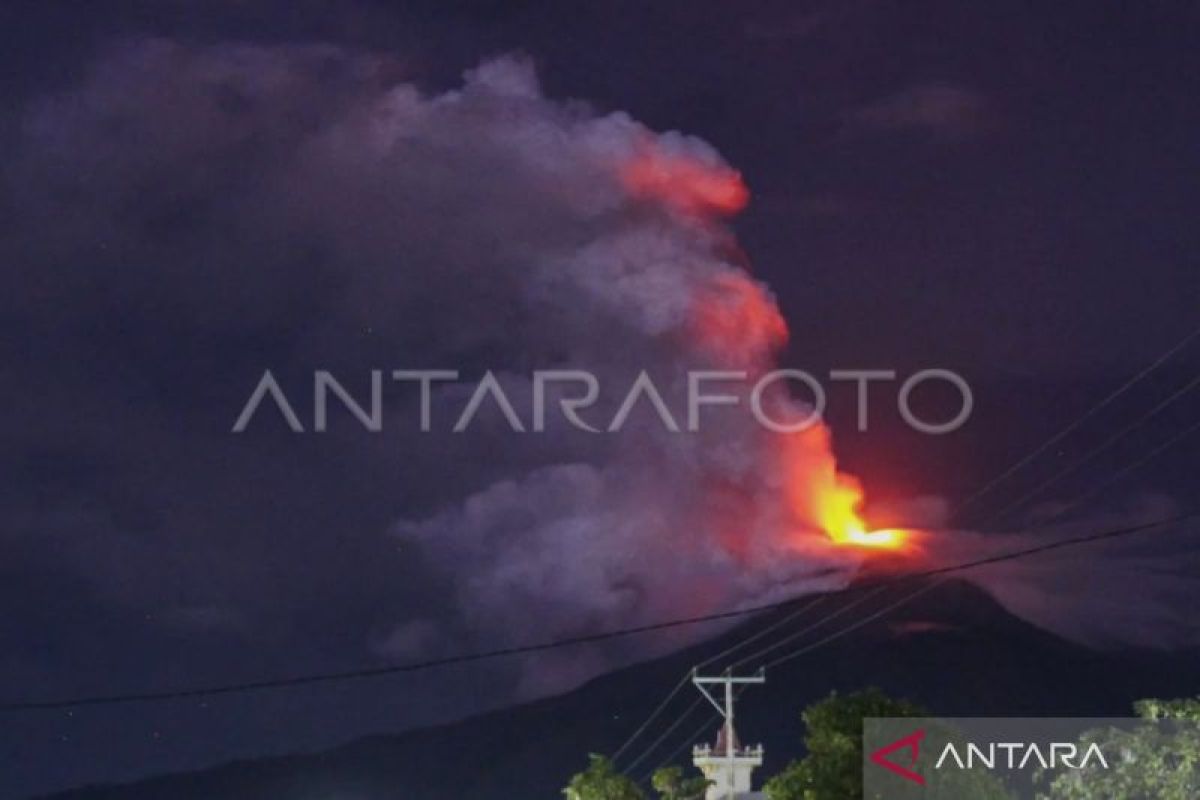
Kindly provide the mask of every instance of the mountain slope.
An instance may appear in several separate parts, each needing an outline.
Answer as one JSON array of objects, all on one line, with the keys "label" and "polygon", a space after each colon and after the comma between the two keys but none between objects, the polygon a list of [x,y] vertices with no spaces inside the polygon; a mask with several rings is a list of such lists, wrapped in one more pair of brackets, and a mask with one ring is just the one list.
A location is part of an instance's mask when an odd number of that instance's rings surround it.
[{"label": "mountain slope", "polygon": [[[765,744],[768,758],[763,773],[768,776],[802,751],[799,709],[832,690],[849,691],[873,684],[948,716],[1081,716],[1128,715],[1131,701],[1144,696],[1176,696],[1200,692],[1200,653],[1101,653],[1064,641],[1011,615],[980,590],[965,582],[949,582],[933,589],[905,607],[770,672],[766,686],[752,688],[739,703],[739,729],[745,741]],[[237,762],[204,771],[156,778],[129,785],[87,788],[53,795],[54,800],[422,800],[530,800],[557,797],[569,773],[583,765],[587,752],[613,752],[690,666],[774,621],[769,615],[700,646],[599,678],[568,694],[434,728],[366,739],[319,754]],[[790,646],[812,642],[913,590],[892,589]],[[699,708],[635,773],[646,771],[687,739],[705,719]],[[689,688],[637,745],[643,748],[659,736],[692,700]],[[759,647],[809,623],[815,614],[758,642]],[[822,610],[839,608],[835,597]]]}]

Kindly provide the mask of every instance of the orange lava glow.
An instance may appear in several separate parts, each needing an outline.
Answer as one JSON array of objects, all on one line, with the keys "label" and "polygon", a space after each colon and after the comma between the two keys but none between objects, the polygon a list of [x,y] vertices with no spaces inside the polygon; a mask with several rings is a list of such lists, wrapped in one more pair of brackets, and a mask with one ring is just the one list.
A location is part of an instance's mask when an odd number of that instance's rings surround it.
[{"label": "orange lava glow", "polygon": [[863,502],[863,492],[858,481],[841,474],[836,474],[832,487],[817,494],[815,508],[818,523],[833,543],[838,545],[896,550],[903,548],[908,538],[908,531],[894,528],[869,530],[859,511]]},{"label": "orange lava glow", "polygon": [[[789,524],[799,531],[819,530],[833,546],[885,551],[909,551],[917,542],[918,531],[896,528],[870,529],[863,516],[864,492],[858,479],[837,470],[829,428],[821,422],[801,432],[783,434],[773,439]],[[711,276],[695,294],[688,334],[725,365],[747,368],[752,376],[770,369],[772,356],[788,339],[788,327],[769,291],[744,272],[732,271]],[[727,167],[650,146],[620,166],[620,180],[632,197],[655,201],[678,212],[704,219],[736,213],[745,206],[750,195],[739,173]],[[725,545],[732,554],[743,557],[747,549],[739,528]],[[795,407],[789,399],[779,399],[784,414]],[[737,498],[737,490],[725,488],[719,496]],[[810,538],[790,542],[799,548],[811,544]]]},{"label": "orange lava glow", "polygon": [[649,149],[625,163],[621,170],[621,179],[627,190],[635,196],[658,199],[677,210],[687,213],[729,215],[740,211],[748,201],[749,193],[739,173],[726,167],[710,165],[696,159],[678,156]]},{"label": "orange lava glow", "polygon": [[863,516],[864,492],[860,482],[854,477],[838,471],[831,447],[829,428],[819,425],[803,433],[784,440],[783,467],[787,476],[785,484],[789,500],[796,517],[819,529],[834,546],[893,551],[907,550],[914,532],[906,529],[896,528],[870,529]]}]

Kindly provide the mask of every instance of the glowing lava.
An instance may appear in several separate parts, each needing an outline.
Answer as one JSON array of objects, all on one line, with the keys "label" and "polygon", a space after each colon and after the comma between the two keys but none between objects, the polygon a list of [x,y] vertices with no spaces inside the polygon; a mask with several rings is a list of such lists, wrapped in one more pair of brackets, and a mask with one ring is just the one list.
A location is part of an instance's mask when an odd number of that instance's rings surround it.
[{"label": "glowing lava", "polygon": [[816,527],[834,546],[896,551],[907,549],[915,532],[898,528],[870,529],[861,512],[864,496],[862,485],[855,477],[839,471],[833,454],[830,429],[822,424],[813,427],[801,434],[784,437],[780,443],[781,469],[786,476],[785,485],[789,505],[797,524],[810,530]]},{"label": "glowing lava", "polygon": [[839,541],[840,544],[863,547],[887,549],[902,549],[907,541],[907,531],[893,528],[885,529],[865,530],[858,526],[852,526],[843,532],[844,538]]},{"label": "glowing lava", "polygon": [[[781,484],[788,522],[782,531],[821,531],[833,546],[895,551],[906,550],[917,532],[898,528],[869,529],[861,513],[864,494],[858,479],[837,470],[829,428],[819,420],[812,428],[769,436],[776,469],[784,476]],[[765,287],[738,269],[712,275],[696,288],[689,329],[696,344],[722,367],[743,369],[750,377],[760,376],[772,368],[775,356],[788,339],[788,327],[776,303]],[[718,217],[735,214],[745,206],[750,195],[738,172],[731,168],[684,153],[648,145],[620,166],[620,182],[633,197],[652,200],[705,224]],[[773,419],[806,418],[808,411],[782,388],[765,399]]]},{"label": "glowing lava", "polygon": [[885,549],[902,549],[908,540],[908,531],[895,528],[869,530],[860,513],[863,497],[862,488],[858,481],[844,474],[836,473],[833,477],[832,486],[826,485],[819,490],[815,499],[817,522],[833,543],[838,545]]}]

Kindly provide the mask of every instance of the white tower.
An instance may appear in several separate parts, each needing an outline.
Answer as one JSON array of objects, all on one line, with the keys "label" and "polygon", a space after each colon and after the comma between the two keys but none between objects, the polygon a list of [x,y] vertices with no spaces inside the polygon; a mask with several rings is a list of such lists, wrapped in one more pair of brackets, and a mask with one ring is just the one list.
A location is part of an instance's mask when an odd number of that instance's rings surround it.
[{"label": "white tower", "polygon": [[[763,673],[750,677],[735,677],[729,673],[716,677],[703,677],[693,670],[693,682],[697,688],[723,716],[724,722],[714,747],[707,744],[696,746],[693,751],[693,763],[712,782],[707,791],[706,800],[749,800],[763,796],[752,790],[751,778],[754,769],[762,765],[763,749],[761,745],[754,747],[743,747],[739,744],[734,725],[734,685],[765,684],[765,677]],[[713,694],[709,686],[724,685],[723,697],[719,701]]]}]

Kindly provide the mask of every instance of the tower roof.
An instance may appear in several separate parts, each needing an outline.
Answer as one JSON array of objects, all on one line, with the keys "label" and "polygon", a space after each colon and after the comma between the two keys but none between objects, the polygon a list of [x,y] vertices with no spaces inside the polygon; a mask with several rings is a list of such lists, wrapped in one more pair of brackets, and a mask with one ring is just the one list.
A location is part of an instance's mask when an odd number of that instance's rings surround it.
[{"label": "tower roof", "polygon": [[[740,749],[740,745],[736,731],[732,726],[727,726],[723,725],[719,730],[714,751],[718,754],[726,754],[731,750],[736,752]],[[732,733],[732,742],[727,742],[727,730]]]}]

